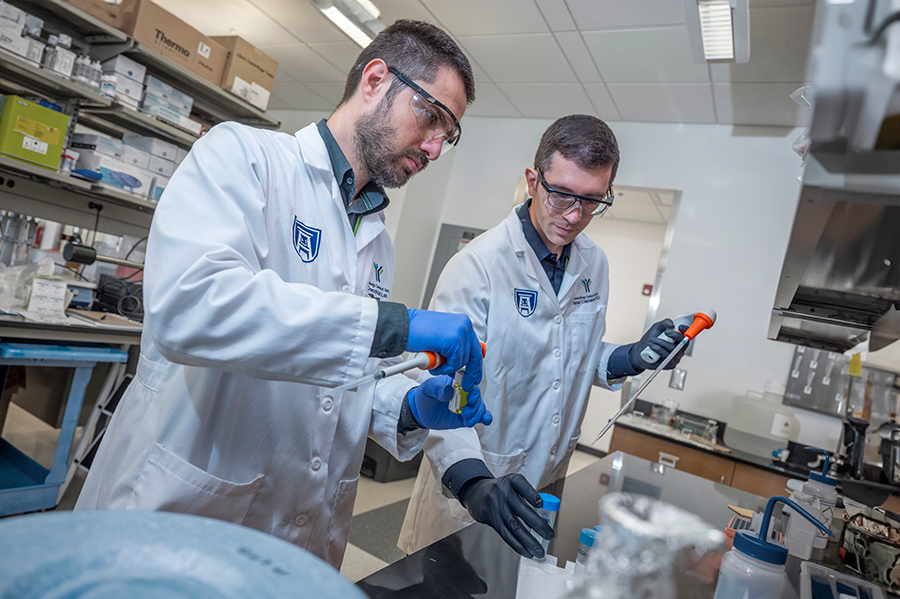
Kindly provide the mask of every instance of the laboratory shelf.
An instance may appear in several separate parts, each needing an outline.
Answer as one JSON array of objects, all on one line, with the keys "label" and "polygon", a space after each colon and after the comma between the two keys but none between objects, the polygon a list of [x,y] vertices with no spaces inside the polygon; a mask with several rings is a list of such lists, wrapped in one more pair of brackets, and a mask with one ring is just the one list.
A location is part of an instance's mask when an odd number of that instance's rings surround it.
[{"label": "laboratory shelf", "polygon": [[119,104],[107,108],[84,108],[79,111],[79,122],[87,125],[101,132],[120,138],[126,133],[135,132],[161,138],[188,149],[199,137],[185,130],[152,116]]},{"label": "laboratory shelf", "polygon": [[[68,28],[82,36],[85,42],[92,44],[123,42],[127,41],[128,37],[125,33],[116,29],[63,0],[28,0],[29,6],[21,5],[22,8],[46,20],[53,17],[65,21]],[[36,11],[35,7],[42,9]]]},{"label": "laboratory shelf", "polygon": [[0,66],[2,70],[0,74],[0,87],[21,94],[35,93],[46,96],[50,99],[74,99],[83,104],[108,107],[112,105],[112,100],[106,98],[86,87],[32,63],[13,53],[0,49]]},{"label": "laboratory shelf", "polygon": [[156,204],[123,191],[111,189],[58,172],[44,169],[0,155],[0,187],[3,209],[81,227],[94,228],[97,211],[89,205],[98,202],[102,204],[101,220],[102,230],[117,235],[146,236]]},{"label": "laboratory shelf", "polygon": [[194,109],[208,114],[218,121],[235,120],[246,124],[264,128],[278,128],[281,122],[236,96],[200,77],[164,56],[134,40],[130,40],[126,43],[93,47],[91,53],[94,58],[104,61],[117,55],[124,54],[149,68],[152,74],[183,90],[194,98]]}]

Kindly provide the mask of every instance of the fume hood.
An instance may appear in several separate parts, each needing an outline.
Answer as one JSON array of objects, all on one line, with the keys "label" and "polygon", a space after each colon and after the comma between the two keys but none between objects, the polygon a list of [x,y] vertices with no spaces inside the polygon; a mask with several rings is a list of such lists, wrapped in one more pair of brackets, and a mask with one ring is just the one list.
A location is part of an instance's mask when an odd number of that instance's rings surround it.
[{"label": "fume hood", "polygon": [[895,14],[900,3],[889,0],[826,1],[818,3],[810,65],[814,99],[809,147],[800,196],[776,295],[768,334],[769,338],[841,353],[868,339],[873,351],[900,339],[900,140],[900,22]]}]

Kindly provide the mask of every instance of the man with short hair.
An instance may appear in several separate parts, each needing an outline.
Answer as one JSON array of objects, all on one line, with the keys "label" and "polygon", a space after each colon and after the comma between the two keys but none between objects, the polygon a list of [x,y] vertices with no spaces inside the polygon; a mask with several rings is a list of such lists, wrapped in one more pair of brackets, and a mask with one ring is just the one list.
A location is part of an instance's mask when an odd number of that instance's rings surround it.
[{"label": "man with short hair", "polygon": [[[343,557],[367,435],[400,460],[410,459],[420,448],[428,428],[452,428],[490,422],[477,386],[481,377],[481,349],[467,316],[412,310],[389,300],[394,272],[394,249],[382,221],[388,201],[383,186],[398,187],[460,139],[459,119],[475,95],[470,63],[445,32],[425,22],[400,21],[382,31],[360,55],[348,77],[345,97],[330,117],[290,135],[225,122],[197,142],[172,178],[155,212],[148,243],[144,284],[145,327],[136,377],[111,420],[76,507],[172,511],[218,518],[280,536],[339,567]],[[371,374],[404,351],[433,350],[448,360],[419,386],[406,377],[394,377],[336,394],[331,388]],[[465,365],[469,403],[459,415],[448,410],[453,372]]]},{"label": "man with short hair", "polygon": [[[533,167],[525,170],[530,199],[514,209],[505,221],[472,241],[449,261],[438,281],[431,308],[467,314],[487,348],[482,394],[491,405],[495,422],[488,428],[430,432],[398,545],[409,554],[476,521],[491,525],[512,548],[526,557],[542,557],[545,553],[528,528],[549,540],[554,532],[533,510],[543,503],[536,490],[561,483],[577,441],[592,385],[617,391],[626,377],[655,367],[654,359],[640,355],[648,346],[661,356],[669,355],[683,336],[668,319],[653,325],[638,343],[622,346],[603,343],[608,295],[608,262],[603,250],[581,233],[593,218],[600,218],[613,203],[613,183],[620,158],[615,136],[604,122],[592,116],[574,115],[556,120],[542,136]],[[679,355],[666,368],[675,368]]]}]

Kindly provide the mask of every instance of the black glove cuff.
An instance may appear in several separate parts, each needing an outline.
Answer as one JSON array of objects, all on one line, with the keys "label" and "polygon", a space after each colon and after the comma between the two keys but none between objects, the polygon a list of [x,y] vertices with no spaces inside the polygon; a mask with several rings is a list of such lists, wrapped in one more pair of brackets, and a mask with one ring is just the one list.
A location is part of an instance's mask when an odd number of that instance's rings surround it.
[{"label": "black glove cuff", "polygon": [[487,478],[494,478],[493,474],[481,460],[473,458],[468,458],[455,463],[448,468],[442,478],[442,483],[465,507],[464,495],[471,487],[470,483]]},{"label": "black glove cuff", "polygon": [[408,393],[404,398],[401,408],[398,422],[397,431],[399,435],[405,435],[415,430],[423,428],[419,422],[415,419],[409,404],[409,397]]},{"label": "black glove cuff", "polygon": [[407,345],[409,333],[409,316],[408,309],[402,303],[379,301],[376,328],[370,352],[370,357],[385,358],[397,356],[403,353]]}]

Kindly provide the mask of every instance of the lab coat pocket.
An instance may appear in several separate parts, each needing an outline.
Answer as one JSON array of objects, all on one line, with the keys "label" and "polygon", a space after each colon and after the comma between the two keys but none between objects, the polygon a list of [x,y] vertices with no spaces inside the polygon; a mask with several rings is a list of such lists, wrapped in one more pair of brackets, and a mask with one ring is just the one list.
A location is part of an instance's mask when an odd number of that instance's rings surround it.
[{"label": "lab coat pocket", "polygon": [[242,523],[262,483],[263,474],[247,483],[235,483],[218,478],[187,462],[156,442],[145,462],[126,509],[164,511],[193,514],[222,520],[238,524]]},{"label": "lab coat pocket", "polygon": [[605,307],[591,312],[579,312],[568,315],[566,319],[571,345],[571,351],[566,361],[570,366],[575,365],[577,372],[593,369],[596,365],[596,359],[595,354],[599,355],[599,348],[605,320]]},{"label": "lab coat pocket", "polygon": [[359,476],[353,479],[340,481],[337,497],[335,499],[331,520],[326,559],[329,563],[338,567],[342,561],[346,546],[359,480]]}]

